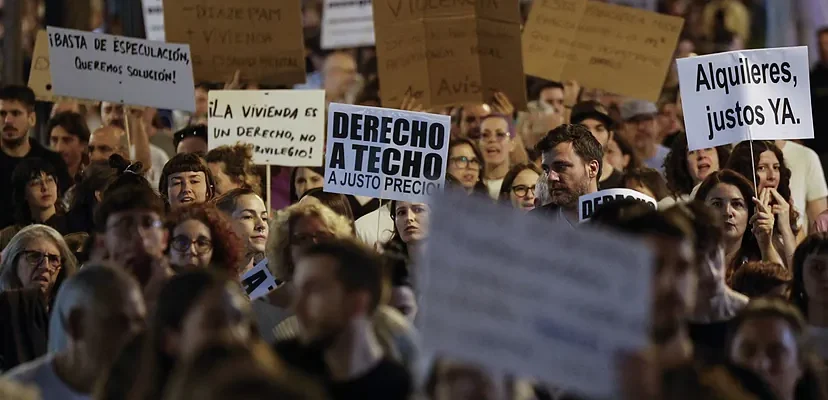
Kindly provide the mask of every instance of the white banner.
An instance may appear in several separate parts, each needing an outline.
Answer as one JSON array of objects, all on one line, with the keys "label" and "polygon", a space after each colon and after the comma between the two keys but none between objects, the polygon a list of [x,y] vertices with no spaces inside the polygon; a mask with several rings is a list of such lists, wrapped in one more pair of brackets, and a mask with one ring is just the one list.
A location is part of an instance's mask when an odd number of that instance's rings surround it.
[{"label": "white banner", "polygon": [[424,263],[418,275],[422,293],[419,320],[425,350],[439,356],[468,361],[494,370],[530,377],[577,392],[591,398],[613,398],[617,393],[614,366],[620,352],[643,348],[648,342],[653,258],[645,244],[588,226],[573,231],[568,225],[522,213],[509,207],[449,189],[433,199],[430,231]]},{"label": "white banner", "polygon": [[254,300],[264,296],[278,286],[278,283],[268,268],[268,259],[265,258],[244,274],[242,278],[242,285],[250,299]]},{"label": "white banner", "polygon": [[163,0],[142,0],[146,39],[154,41],[165,41],[165,33],[163,9]]},{"label": "white banner", "polygon": [[689,151],[740,142],[746,140],[808,139],[814,137],[810,93],[808,50],[805,46],[781,48],[737,51],[702,56],[677,59],[683,108]]},{"label": "white banner", "polygon": [[412,202],[425,202],[427,197],[443,189],[446,171],[448,146],[450,138],[450,116],[332,103],[328,107],[328,129],[325,164],[325,178],[324,191]]},{"label": "white banner", "polygon": [[54,95],[106,101],[124,104],[190,111],[195,111],[193,89],[194,85],[189,45],[157,42],[133,38],[52,27],[48,27],[50,70]]},{"label": "white banner", "polygon": [[324,120],[325,99],[324,90],[213,90],[208,93],[209,108],[208,125],[210,131],[208,143],[210,149],[225,145],[234,145],[239,142],[254,145],[254,163],[262,165],[303,166],[321,166],[323,162]]},{"label": "white banner", "polygon": [[321,30],[321,48],[326,49],[331,49],[367,46],[373,46],[375,42],[374,33],[372,0],[325,0],[325,5]]},{"label": "white banner", "polygon": [[592,216],[601,206],[622,200],[636,200],[645,203],[654,209],[657,209],[657,201],[653,198],[635,190],[622,188],[608,189],[584,195],[579,198],[579,219],[582,223],[588,221]]}]

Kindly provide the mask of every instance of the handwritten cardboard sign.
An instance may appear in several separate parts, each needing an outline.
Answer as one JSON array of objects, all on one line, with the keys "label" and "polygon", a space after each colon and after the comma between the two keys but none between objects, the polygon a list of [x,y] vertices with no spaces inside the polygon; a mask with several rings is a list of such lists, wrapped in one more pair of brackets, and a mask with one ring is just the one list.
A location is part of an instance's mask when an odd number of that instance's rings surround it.
[{"label": "handwritten cardboard sign", "polygon": [[328,192],[423,203],[429,196],[443,189],[447,164],[446,160],[450,135],[450,117],[442,115],[331,103],[328,110],[328,132],[325,163],[324,191]]},{"label": "handwritten cardboard sign", "polygon": [[190,111],[195,111],[192,68],[188,45],[158,42],[126,37],[52,27],[48,27],[49,62],[54,94],[69,97],[109,101],[124,104]]},{"label": "handwritten cardboard sign", "polygon": [[228,90],[215,90],[208,93],[209,108],[208,123],[210,134],[208,142],[210,149],[225,145],[234,145],[238,142],[254,145],[254,163],[262,165],[305,166],[321,166],[323,161],[324,125],[325,100],[323,90],[272,90],[268,91]]},{"label": "handwritten cardboard sign", "polygon": [[379,75],[383,83],[381,94],[384,107],[398,107],[406,96],[414,97],[427,108],[457,104],[491,102],[495,91],[503,91],[518,109],[525,109],[526,99],[520,40],[520,14],[517,0],[438,1],[428,0],[378,0],[373,3],[375,32]]},{"label": "handwritten cardboard sign", "polygon": [[146,39],[156,41],[165,41],[164,13],[162,0],[142,0],[143,13],[145,28]]},{"label": "handwritten cardboard sign", "polygon": [[631,189],[618,188],[614,189],[608,189],[584,195],[579,197],[579,218],[580,222],[587,222],[597,210],[604,205],[623,200],[635,200],[640,201],[648,205],[654,209],[657,209],[657,201],[651,197]]},{"label": "handwritten cardboard sign", "polygon": [[321,29],[321,48],[328,49],[345,48],[367,46],[373,46],[375,42],[372,4],[372,0],[326,0]]},{"label": "handwritten cardboard sign", "polygon": [[305,54],[300,0],[234,0],[229,2],[225,0],[164,0],[164,18],[167,41],[189,43],[192,50],[195,77],[199,80],[218,82],[228,81],[236,70],[240,70],[243,79],[271,85],[291,85],[305,82]]},{"label": "handwritten cardboard sign", "polygon": [[526,74],[557,81],[574,79],[586,87],[597,88],[636,98],[656,101],[663,85],[683,23],[683,19],[653,12],[595,1],[579,0],[542,0],[535,3],[530,13],[523,35],[523,52]]},{"label": "handwritten cardboard sign", "polygon": [[805,46],[728,52],[706,56],[684,58],[677,61],[689,150],[708,148],[747,140],[808,139],[814,137],[813,119],[810,92],[808,50]]},{"label": "handwritten cardboard sign", "polygon": [[436,195],[431,204],[431,225],[426,255],[418,275],[421,298],[419,321],[425,350],[446,357],[470,362],[518,376],[533,376],[545,382],[583,394],[585,398],[618,398],[614,367],[619,352],[642,348],[648,342],[653,256],[642,243],[588,227],[573,231],[568,224],[527,215],[509,207],[457,191],[448,190]]}]

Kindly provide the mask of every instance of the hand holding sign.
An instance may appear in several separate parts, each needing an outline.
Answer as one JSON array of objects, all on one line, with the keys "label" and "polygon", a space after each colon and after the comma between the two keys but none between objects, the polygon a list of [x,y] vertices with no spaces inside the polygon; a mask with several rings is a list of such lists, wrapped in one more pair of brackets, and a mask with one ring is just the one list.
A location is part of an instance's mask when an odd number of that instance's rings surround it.
[{"label": "hand holding sign", "polygon": [[597,192],[581,196],[579,200],[580,205],[579,210],[579,217],[581,222],[588,221],[601,206],[619,201],[628,200],[633,200],[640,201],[655,209],[657,208],[657,201],[651,197],[637,191],[629,189],[608,189]]},{"label": "hand holding sign", "polygon": [[498,113],[507,116],[513,115],[515,108],[509,100],[507,95],[501,92],[494,92],[494,100],[491,105],[492,110],[494,113]]},{"label": "hand holding sign", "polygon": [[752,198],[756,208],[755,213],[750,222],[753,227],[752,231],[761,246],[767,246],[771,245],[773,236],[773,230],[775,222],[775,217],[769,204],[771,196],[769,187],[762,190],[759,198]]}]

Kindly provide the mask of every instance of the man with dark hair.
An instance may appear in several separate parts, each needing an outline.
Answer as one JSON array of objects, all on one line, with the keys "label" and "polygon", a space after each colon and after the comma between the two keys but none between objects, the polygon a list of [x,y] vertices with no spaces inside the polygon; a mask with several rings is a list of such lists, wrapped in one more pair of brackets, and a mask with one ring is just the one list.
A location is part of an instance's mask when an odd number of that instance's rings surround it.
[{"label": "man with dark hair", "polygon": [[603,151],[600,144],[585,126],[578,124],[564,124],[550,131],[545,138],[540,141],[536,147],[542,156],[542,166],[545,174],[540,179],[546,179],[548,195],[544,196],[549,203],[538,208],[539,212],[550,213],[557,213],[557,218],[573,227],[578,223],[578,201],[580,196],[598,191],[598,179],[601,174],[603,159]]},{"label": "man with dark hair", "polygon": [[46,130],[49,134],[50,140],[50,146],[52,150],[60,154],[67,166],[70,175],[74,181],[79,180],[83,169],[86,150],[89,143],[90,136],[90,132],[85,119],[81,114],[71,111],[64,111],[56,114],[48,121]]},{"label": "man with dark hair", "polygon": [[607,160],[606,150],[609,142],[614,136],[615,123],[604,106],[596,101],[583,101],[573,105],[570,120],[571,124],[580,124],[587,127],[599,143],[604,153],[601,175],[599,179],[599,187],[601,190],[613,188],[624,188],[623,176],[623,172],[615,169]]},{"label": "man with dark hair", "polygon": [[197,154],[202,157],[204,157],[208,151],[208,134],[206,125],[192,125],[178,131],[173,134],[174,147],[176,148],[176,154],[187,153]]},{"label": "man with dark hair", "polygon": [[[36,125],[35,96],[32,90],[26,86],[14,85],[8,85],[0,88],[0,117],[3,123],[0,141],[0,187],[9,188],[11,173],[23,158],[41,158],[54,166],[57,172],[58,187],[61,195],[65,192],[72,183],[66,164],[60,155],[49,150],[35,140],[29,137],[29,131]],[[11,190],[1,190],[0,195],[0,210],[10,210],[12,206]],[[5,212],[0,214],[0,229],[13,224],[12,213]]]},{"label": "man with dark hair", "polygon": [[381,261],[375,253],[353,240],[336,240],[316,244],[304,251],[297,263],[294,276],[295,294],[294,307],[299,324],[299,339],[277,343],[277,350],[285,361],[325,381],[333,399],[406,399],[412,394],[412,381],[406,369],[389,358],[383,351],[373,327],[372,318],[381,300],[386,280],[383,279]]},{"label": "man with dark hair", "polygon": [[565,110],[565,89],[563,84],[553,81],[545,81],[539,84],[533,89],[537,94],[538,103],[555,110],[556,113],[563,115]]}]

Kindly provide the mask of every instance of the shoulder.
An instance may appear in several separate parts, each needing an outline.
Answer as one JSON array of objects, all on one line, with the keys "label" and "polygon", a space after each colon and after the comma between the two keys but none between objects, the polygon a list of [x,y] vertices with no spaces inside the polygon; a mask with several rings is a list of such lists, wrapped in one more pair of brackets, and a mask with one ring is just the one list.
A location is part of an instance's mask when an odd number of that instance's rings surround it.
[{"label": "shoulder", "polygon": [[5,373],[2,378],[24,383],[36,383],[42,379],[41,376],[44,372],[47,372],[51,365],[53,359],[52,355],[46,355],[29,362],[19,365]]},{"label": "shoulder", "polygon": [[531,214],[538,215],[548,215],[557,212],[559,208],[559,206],[555,204],[551,203],[540,207],[537,207],[531,211],[530,212]]}]

